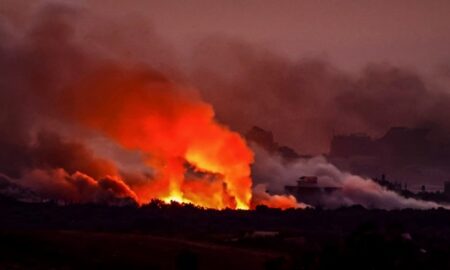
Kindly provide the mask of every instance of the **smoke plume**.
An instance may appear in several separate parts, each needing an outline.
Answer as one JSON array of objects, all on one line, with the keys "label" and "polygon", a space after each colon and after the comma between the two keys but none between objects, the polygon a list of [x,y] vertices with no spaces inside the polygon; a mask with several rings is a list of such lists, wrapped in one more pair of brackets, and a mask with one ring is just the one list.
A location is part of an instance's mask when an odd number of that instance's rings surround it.
[{"label": "smoke plume", "polygon": [[[116,23],[113,28],[108,22],[89,16],[89,9],[84,6],[48,5],[44,2],[27,6],[25,19],[18,13],[3,17],[0,26],[0,145],[0,173],[7,181],[21,186],[46,198],[74,202],[116,203],[131,201],[143,204],[154,198],[192,203],[205,207],[220,208],[247,208],[260,204],[283,208],[305,206],[290,196],[272,195],[274,191],[283,192],[281,186],[299,173],[319,175],[325,181],[332,181],[342,186],[342,193],[328,199],[329,206],[356,204],[386,208],[409,207],[434,207],[430,204],[401,198],[359,177],[344,173],[321,158],[299,161],[291,165],[285,165],[272,156],[262,155],[258,149],[253,172],[257,183],[268,183],[269,192],[251,182],[251,165],[255,157],[244,139],[230,128],[243,131],[256,124],[274,130],[283,142],[306,152],[323,152],[333,132],[362,131],[372,134],[382,132],[390,125],[436,126],[436,137],[445,136],[450,129],[446,117],[450,100],[448,95],[433,89],[415,72],[387,65],[371,65],[359,74],[346,74],[323,60],[311,59],[294,61],[239,43],[210,40],[200,44],[192,59],[193,70],[181,71],[180,66],[172,50],[153,29],[128,16],[120,19],[130,24]],[[133,155],[133,167],[115,156]],[[111,31],[123,27],[128,30]]]},{"label": "smoke plume", "polygon": [[[10,177],[12,181],[37,193],[45,198],[82,203],[90,202],[111,203],[121,199],[128,199],[142,204],[154,199],[192,203],[199,206],[219,209],[228,208],[249,209],[252,197],[250,171],[253,154],[242,137],[215,120],[213,107],[201,99],[196,90],[171,80],[162,71],[149,64],[142,63],[132,64],[133,59],[108,58],[108,53],[98,53],[77,40],[77,28],[72,25],[72,20],[80,15],[70,9],[59,6],[48,6],[38,15],[37,20],[20,38],[13,39],[14,45],[3,47],[0,56],[2,74],[1,103],[3,110],[0,123],[2,138],[1,172]],[[87,142],[96,137],[104,138],[122,151],[138,153],[142,163],[152,171],[151,175],[126,170],[109,157],[100,157]],[[260,203],[271,198],[267,195]]]},{"label": "smoke plume", "polygon": [[293,185],[300,176],[318,176],[318,186],[329,186],[339,188],[330,194],[323,195],[320,202],[325,208],[335,208],[343,206],[361,205],[367,208],[395,209],[410,208],[427,209],[431,208],[448,207],[432,202],[428,202],[409,198],[405,198],[394,192],[386,189],[370,179],[366,179],[356,175],[341,171],[321,156],[305,159],[304,158],[286,162],[280,155],[271,155],[268,151],[253,143],[252,148],[255,153],[255,162],[252,169],[253,177],[256,184],[264,184],[272,192],[282,192],[286,185]]},{"label": "smoke plume", "polygon": [[370,63],[360,71],[351,73],[341,70],[325,59],[316,57],[293,59],[287,58],[261,48],[257,48],[240,41],[218,38],[211,38],[199,44],[193,59],[196,66],[192,76],[205,98],[213,104],[220,119],[239,131],[245,132],[254,125],[273,131],[278,140],[302,153],[319,154],[328,152],[331,139],[334,134],[365,133],[378,138],[393,126],[422,127],[432,128],[432,138],[446,142],[450,134],[450,123],[446,117],[449,113],[450,96],[442,84],[432,83],[427,78],[411,68],[393,66],[386,63]]}]

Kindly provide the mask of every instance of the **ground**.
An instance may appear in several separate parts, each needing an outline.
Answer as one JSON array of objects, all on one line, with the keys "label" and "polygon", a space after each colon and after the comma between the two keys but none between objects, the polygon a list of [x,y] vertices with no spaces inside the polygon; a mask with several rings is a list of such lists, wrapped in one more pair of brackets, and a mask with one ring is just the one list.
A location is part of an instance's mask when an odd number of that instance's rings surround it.
[{"label": "ground", "polygon": [[399,210],[395,211],[369,210],[359,207],[355,207],[332,210],[292,210],[282,211],[261,207],[254,211],[217,211],[200,209],[190,206],[151,204],[140,208],[135,206],[113,207],[94,205],[75,205],[61,206],[53,203],[31,204],[3,201],[0,205],[0,269],[243,269],[450,269],[450,211],[440,209],[423,211],[417,210]]}]

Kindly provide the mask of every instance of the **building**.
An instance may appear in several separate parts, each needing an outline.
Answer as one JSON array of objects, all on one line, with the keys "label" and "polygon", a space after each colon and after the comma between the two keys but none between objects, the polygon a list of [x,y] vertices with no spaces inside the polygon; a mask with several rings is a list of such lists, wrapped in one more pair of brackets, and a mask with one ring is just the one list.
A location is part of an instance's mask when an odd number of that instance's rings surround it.
[{"label": "building", "polygon": [[445,181],[444,184],[444,193],[449,199],[450,197],[450,181]]},{"label": "building", "polygon": [[322,206],[326,195],[328,195],[333,192],[340,190],[340,187],[327,186],[323,186],[319,184],[317,176],[303,176],[299,178],[296,186],[285,186],[285,190],[287,194],[293,195],[298,200],[310,205],[315,206]]}]

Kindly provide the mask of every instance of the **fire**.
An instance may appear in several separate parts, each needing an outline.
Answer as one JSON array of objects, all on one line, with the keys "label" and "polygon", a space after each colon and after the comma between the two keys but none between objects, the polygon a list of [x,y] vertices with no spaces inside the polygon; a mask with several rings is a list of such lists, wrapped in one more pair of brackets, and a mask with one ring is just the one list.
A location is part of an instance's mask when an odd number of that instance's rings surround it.
[{"label": "fire", "polygon": [[[63,95],[60,103],[65,105],[67,115],[83,126],[101,133],[127,149],[139,151],[144,155],[146,164],[155,172],[152,178],[144,183],[128,184],[139,204],[146,203],[153,199],[159,199],[165,202],[191,203],[200,207],[219,209],[250,209],[255,203],[252,193],[251,165],[253,161],[253,153],[241,136],[215,120],[213,107],[202,101],[192,89],[181,89],[175,84],[159,74],[151,71],[125,70],[121,68],[109,68],[90,77]],[[279,200],[285,209],[288,204],[280,198],[272,201],[268,195],[255,201],[259,204],[264,204],[274,207]],[[295,205],[295,200],[290,199],[291,205]]]},{"label": "fire", "polygon": [[[69,98],[74,104],[73,108],[84,108],[74,112],[81,123],[99,131],[128,149],[141,151],[147,158],[147,165],[156,171],[155,177],[144,184],[131,186],[141,204],[154,199],[160,199],[166,202],[174,201],[185,203],[192,203],[199,206],[218,209],[230,208],[235,209],[250,209],[252,182],[250,176],[250,165],[253,160],[253,154],[241,136],[215,121],[212,107],[198,98],[194,92],[188,89],[179,89],[172,83],[154,74],[134,72],[126,73],[111,70],[88,80],[81,87],[84,94],[81,99],[75,89]],[[194,176],[190,175],[186,163],[190,166]]]},{"label": "fire", "polygon": [[192,203],[192,202],[184,198],[183,199],[183,194],[179,193],[178,190],[175,190],[171,192],[176,192],[176,194],[172,194],[167,197],[162,198],[161,200],[166,203],[176,202],[179,203]]}]

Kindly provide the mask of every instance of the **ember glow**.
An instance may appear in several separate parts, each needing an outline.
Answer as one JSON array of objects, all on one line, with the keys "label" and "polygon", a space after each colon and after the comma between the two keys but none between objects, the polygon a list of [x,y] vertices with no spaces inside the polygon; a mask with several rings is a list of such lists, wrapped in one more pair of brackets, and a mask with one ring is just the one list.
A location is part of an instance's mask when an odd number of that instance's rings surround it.
[{"label": "ember glow", "polygon": [[[109,70],[96,75],[77,86],[64,97],[66,103],[72,103],[70,115],[84,126],[98,131],[127,149],[140,151],[146,158],[146,164],[155,171],[155,175],[144,184],[135,185],[130,188],[136,193],[138,203],[146,203],[153,199],[159,199],[167,202],[174,201],[182,203],[191,203],[202,207],[220,209],[228,208],[235,209],[250,209],[252,196],[251,164],[253,160],[253,154],[243,138],[215,120],[213,108],[198,97],[193,90],[178,88],[175,84],[156,74],[147,72]],[[264,200],[258,203],[264,204]]]}]

